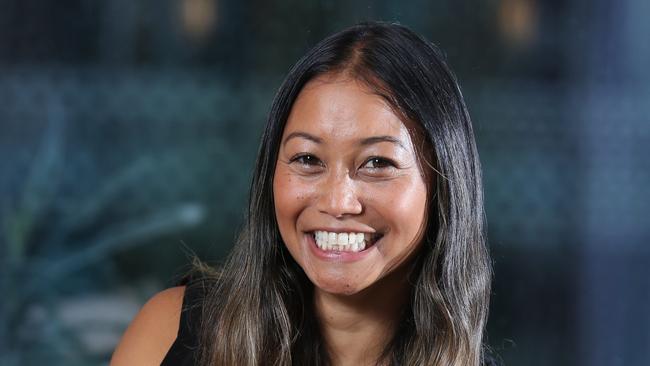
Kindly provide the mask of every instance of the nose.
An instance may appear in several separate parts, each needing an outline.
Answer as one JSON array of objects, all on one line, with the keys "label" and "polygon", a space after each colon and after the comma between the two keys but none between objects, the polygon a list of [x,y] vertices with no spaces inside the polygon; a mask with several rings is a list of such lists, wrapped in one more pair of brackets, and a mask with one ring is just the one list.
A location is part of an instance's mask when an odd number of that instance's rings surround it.
[{"label": "nose", "polygon": [[318,206],[319,211],[328,214],[337,218],[341,218],[347,215],[357,215],[361,213],[363,208],[356,191],[357,188],[352,178],[344,171],[339,173],[333,173],[322,183]]}]

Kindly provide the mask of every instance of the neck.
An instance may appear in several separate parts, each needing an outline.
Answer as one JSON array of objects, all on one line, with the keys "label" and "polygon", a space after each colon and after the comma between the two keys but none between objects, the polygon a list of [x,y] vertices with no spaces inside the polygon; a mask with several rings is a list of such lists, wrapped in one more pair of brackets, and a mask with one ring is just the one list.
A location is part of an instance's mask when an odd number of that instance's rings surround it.
[{"label": "neck", "polygon": [[409,294],[408,282],[403,274],[393,273],[372,286],[352,295],[343,295],[327,293],[315,287],[314,294],[314,305],[333,365],[341,366],[354,365],[375,365],[381,353],[393,337],[400,319],[402,310],[408,300]]}]

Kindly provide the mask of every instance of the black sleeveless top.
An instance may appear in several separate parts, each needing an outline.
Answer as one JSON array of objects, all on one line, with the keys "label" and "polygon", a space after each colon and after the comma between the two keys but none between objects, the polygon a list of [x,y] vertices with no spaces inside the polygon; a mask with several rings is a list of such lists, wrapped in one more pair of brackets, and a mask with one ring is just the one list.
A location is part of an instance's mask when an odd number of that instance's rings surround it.
[{"label": "black sleeveless top", "polygon": [[198,360],[196,359],[198,352],[198,336],[195,331],[199,329],[201,314],[201,303],[205,293],[203,286],[200,286],[188,284],[185,290],[181,312],[179,328],[177,337],[167,353],[160,366],[194,366]]},{"label": "black sleeveless top", "polygon": [[[199,329],[201,314],[201,303],[205,294],[205,287],[200,284],[191,283],[186,286],[183,302],[178,333],[176,339],[170,348],[160,366],[193,366],[197,364],[198,346],[198,336],[195,331]],[[501,366],[502,363],[489,354],[485,354],[484,366]]]}]

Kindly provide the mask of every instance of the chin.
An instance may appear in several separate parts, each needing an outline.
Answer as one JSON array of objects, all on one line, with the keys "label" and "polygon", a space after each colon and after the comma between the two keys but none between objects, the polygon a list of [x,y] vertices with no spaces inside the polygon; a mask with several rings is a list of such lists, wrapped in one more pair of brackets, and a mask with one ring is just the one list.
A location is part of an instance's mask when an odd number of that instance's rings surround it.
[{"label": "chin", "polygon": [[360,292],[365,288],[362,284],[344,280],[337,278],[333,279],[329,278],[321,278],[317,280],[312,282],[316,288],[324,292],[334,295],[343,295],[347,296],[354,295]]}]

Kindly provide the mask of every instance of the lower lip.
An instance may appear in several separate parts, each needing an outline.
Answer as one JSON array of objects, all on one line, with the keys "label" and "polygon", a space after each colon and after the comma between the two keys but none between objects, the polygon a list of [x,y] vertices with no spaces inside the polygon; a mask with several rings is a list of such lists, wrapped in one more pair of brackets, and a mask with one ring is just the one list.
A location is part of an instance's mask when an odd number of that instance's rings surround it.
[{"label": "lower lip", "polygon": [[312,253],[318,258],[325,261],[330,261],[341,262],[345,263],[354,262],[362,260],[368,256],[374,249],[377,242],[374,243],[369,247],[359,252],[343,251],[335,251],[331,250],[325,251],[318,247],[312,234],[305,234],[307,241],[309,247]]}]

